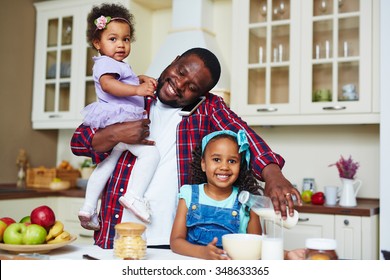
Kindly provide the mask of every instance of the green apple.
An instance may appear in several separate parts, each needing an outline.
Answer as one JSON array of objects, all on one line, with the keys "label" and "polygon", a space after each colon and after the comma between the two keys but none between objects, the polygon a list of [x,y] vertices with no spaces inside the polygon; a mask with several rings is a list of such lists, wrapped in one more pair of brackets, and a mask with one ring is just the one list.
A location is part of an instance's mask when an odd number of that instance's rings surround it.
[{"label": "green apple", "polygon": [[304,202],[309,203],[311,202],[311,198],[313,193],[312,192],[311,190],[306,190],[302,192],[301,197]]},{"label": "green apple", "polygon": [[23,235],[22,243],[28,245],[32,245],[43,244],[46,240],[46,238],[47,232],[45,228],[39,225],[35,224],[32,224],[28,225],[26,230]]},{"label": "green apple", "polygon": [[4,232],[8,225],[3,221],[0,220],[0,242],[2,242],[3,238],[3,236]]},{"label": "green apple", "polygon": [[9,244],[19,245],[22,244],[23,240],[23,236],[26,230],[27,230],[27,226],[25,224],[21,223],[11,223],[5,230],[3,235],[3,239],[4,243]]},{"label": "green apple", "polygon": [[31,225],[31,219],[29,215],[24,217],[18,222],[21,223],[30,223]]}]

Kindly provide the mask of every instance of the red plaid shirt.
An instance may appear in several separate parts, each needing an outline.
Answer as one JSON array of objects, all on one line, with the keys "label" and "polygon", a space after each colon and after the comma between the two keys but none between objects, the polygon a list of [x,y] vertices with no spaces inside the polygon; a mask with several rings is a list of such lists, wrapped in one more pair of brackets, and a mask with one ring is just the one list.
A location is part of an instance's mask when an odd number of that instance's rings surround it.
[{"label": "red plaid shirt", "polygon": [[[177,133],[177,142],[178,176],[178,186],[188,184],[190,164],[192,155],[192,151],[205,135],[217,130],[230,130],[236,132],[241,129],[246,130],[251,152],[251,162],[253,170],[261,181],[261,173],[263,168],[270,163],[276,163],[282,168],[284,164],[284,159],[279,155],[273,152],[265,142],[240,118],[233,112],[228,107],[224,102],[221,97],[211,94],[206,94],[207,98],[197,110],[194,114],[188,117],[184,117],[178,126]],[[95,243],[102,248],[112,248],[115,234],[114,226],[116,225],[117,221],[121,221],[122,213],[122,208],[118,201],[119,197],[126,191],[127,185],[136,157],[126,150],[119,159],[112,176],[107,183],[102,195],[101,200],[100,218],[102,222],[100,231],[95,232]],[[71,147],[72,151],[75,155],[91,157],[95,163],[99,163],[107,157],[110,153],[98,153],[94,151],[91,145],[94,134],[94,131],[88,127],[81,125],[75,132],[71,141]],[[148,100],[146,105],[148,109],[151,101],[153,100]]]}]

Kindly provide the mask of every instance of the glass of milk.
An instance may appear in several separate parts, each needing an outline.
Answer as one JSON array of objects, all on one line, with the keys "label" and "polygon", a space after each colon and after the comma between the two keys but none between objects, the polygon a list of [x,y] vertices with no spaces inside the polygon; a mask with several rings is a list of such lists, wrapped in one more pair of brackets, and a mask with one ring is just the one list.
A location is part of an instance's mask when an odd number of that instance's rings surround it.
[{"label": "glass of milk", "polygon": [[278,218],[268,219],[264,221],[264,226],[263,230],[264,234],[262,242],[262,260],[284,260],[283,237],[283,225],[282,225],[274,220]]}]

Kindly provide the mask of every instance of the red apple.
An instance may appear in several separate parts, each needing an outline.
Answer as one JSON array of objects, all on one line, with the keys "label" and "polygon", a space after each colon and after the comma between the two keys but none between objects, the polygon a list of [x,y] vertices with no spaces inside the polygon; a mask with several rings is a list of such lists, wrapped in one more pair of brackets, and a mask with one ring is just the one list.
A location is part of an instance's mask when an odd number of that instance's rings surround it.
[{"label": "red apple", "polygon": [[22,244],[23,238],[23,236],[27,228],[27,226],[22,223],[14,223],[6,227],[3,235],[3,239],[4,243],[9,244],[19,245]]},{"label": "red apple", "polygon": [[39,225],[43,227],[48,231],[54,224],[56,220],[54,212],[49,206],[43,205],[33,209],[30,215],[31,223]]},{"label": "red apple", "polygon": [[8,225],[13,224],[11,223],[16,223],[16,222],[13,218],[7,217],[3,217],[1,218],[0,219],[0,220],[4,222]]},{"label": "red apple", "polygon": [[35,224],[31,224],[27,226],[26,230],[23,235],[22,244],[31,245],[43,244],[46,240],[47,232],[45,228],[39,225]]},{"label": "red apple", "polygon": [[0,220],[0,242],[2,242],[3,238],[3,236],[4,232],[8,225],[3,221]]},{"label": "red apple", "polygon": [[323,192],[317,192],[313,194],[311,198],[311,203],[315,205],[323,205],[325,202],[325,197]]}]

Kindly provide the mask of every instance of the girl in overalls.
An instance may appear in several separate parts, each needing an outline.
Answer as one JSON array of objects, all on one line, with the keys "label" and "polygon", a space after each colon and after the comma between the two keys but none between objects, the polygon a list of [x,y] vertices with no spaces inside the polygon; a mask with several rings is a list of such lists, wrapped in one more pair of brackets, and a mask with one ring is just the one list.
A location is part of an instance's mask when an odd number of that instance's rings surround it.
[{"label": "girl in overalls", "polygon": [[173,226],[170,241],[171,249],[177,253],[204,259],[229,259],[222,247],[222,235],[230,233],[247,233],[258,234],[262,233],[259,217],[253,212],[241,205],[238,201],[238,193],[243,190],[259,195],[260,186],[249,168],[250,158],[249,144],[244,130],[241,130],[237,133],[223,129],[209,134],[202,139],[202,145],[196,148],[193,155],[192,170],[192,185],[185,185],[181,187],[179,195],[179,202],[175,220]]}]

